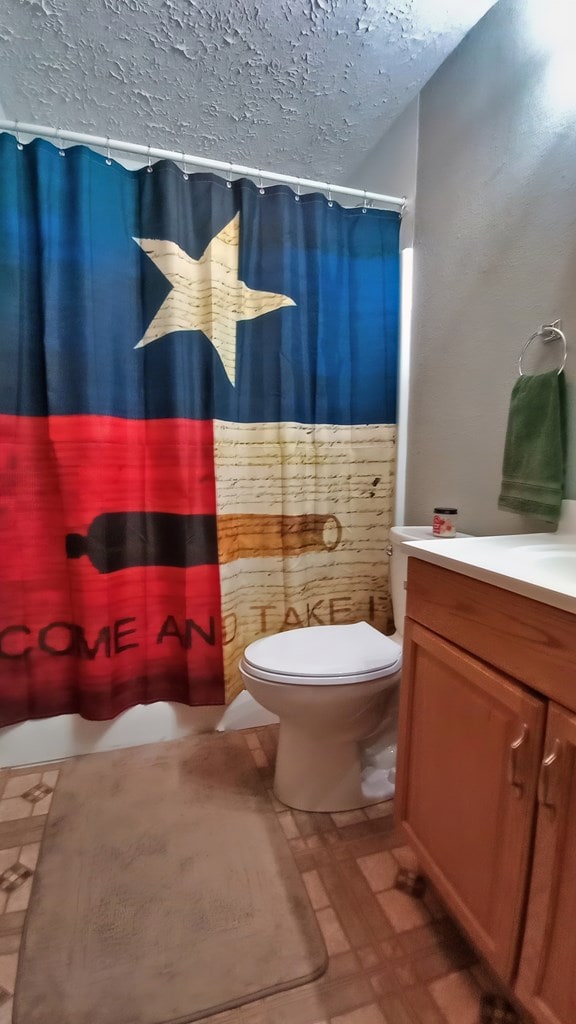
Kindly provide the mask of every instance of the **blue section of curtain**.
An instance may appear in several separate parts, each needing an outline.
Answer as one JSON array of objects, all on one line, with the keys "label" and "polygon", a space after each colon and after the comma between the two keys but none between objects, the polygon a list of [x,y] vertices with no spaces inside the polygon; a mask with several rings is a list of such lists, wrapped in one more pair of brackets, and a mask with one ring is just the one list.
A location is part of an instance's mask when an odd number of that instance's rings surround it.
[{"label": "blue section of curtain", "polygon": [[[210,174],[191,175],[186,181],[177,165],[159,162],[152,171],[130,171],[81,146],[68,149],[64,158],[52,144],[37,139],[20,152],[12,135],[0,135],[0,299],[4,313],[0,361],[0,412],[34,415],[86,413],[130,417],[220,419],[243,422],[276,421],[343,423],[395,423],[398,345],[399,215],[394,212],[359,208],[345,209],[317,194],[299,197],[284,185],[266,189],[264,196],[248,179],[228,184]],[[240,216],[239,277],[249,288],[290,296],[295,305],[236,324],[237,376],[232,384],[214,347],[201,331],[177,330],[140,349],[134,349],[173,286],[133,239],[139,238],[170,240],[196,261],[235,214]]]}]

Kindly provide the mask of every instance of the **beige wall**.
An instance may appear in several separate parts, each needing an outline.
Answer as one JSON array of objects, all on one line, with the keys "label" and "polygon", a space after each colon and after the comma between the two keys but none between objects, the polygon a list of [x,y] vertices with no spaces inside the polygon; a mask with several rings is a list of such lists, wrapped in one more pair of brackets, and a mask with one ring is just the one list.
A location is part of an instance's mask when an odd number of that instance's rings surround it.
[{"label": "beige wall", "polygon": [[421,93],[415,243],[415,278],[408,446],[406,523],[428,523],[433,505],[454,504],[460,508],[460,528],[478,534],[540,531],[547,526],[496,509],[510,390],[517,375],[517,358],[524,341],[542,322],[561,316],[569,341],[567,374],[570,423],[568,497],[576,498],[576,163],[576,71],[572,68],[559,91],[556,87],[566,53],[562,47],[575,41],[566,18],[570,0],[499,0],[433,77]]},{"label": "beige wall", "polygon": [[406,196],[407,205],[402,224],[401,243],[403,248],[412,245],[414,224],[414,208],[416,188],[418,140],[418,123],[419,97],[416,97],[405,109],[366,157],[361,160],[349,177],[347,182],[350,186],[396,196]]}]

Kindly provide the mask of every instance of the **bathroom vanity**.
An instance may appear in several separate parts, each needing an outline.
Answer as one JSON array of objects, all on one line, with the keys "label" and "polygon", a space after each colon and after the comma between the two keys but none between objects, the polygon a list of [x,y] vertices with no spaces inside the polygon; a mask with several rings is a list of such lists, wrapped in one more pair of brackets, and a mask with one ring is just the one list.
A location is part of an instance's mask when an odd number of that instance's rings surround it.
[{"label": "bathroom vanity", "polygon": [[[546,538],[530,545],[529,538],[517,538],[520,555],[510,555],[502,537],[410,545],[409,569],[400,719],[397,816],[422,868],[479,951],[540,1024],[575,1024],[576,1008],[576,573],[557,583],[571,554],[561,535],[533,535]],[[492,556],[482,550],[482,542],[492,541]],[[543,572],[528,567],[531,556]]]}]

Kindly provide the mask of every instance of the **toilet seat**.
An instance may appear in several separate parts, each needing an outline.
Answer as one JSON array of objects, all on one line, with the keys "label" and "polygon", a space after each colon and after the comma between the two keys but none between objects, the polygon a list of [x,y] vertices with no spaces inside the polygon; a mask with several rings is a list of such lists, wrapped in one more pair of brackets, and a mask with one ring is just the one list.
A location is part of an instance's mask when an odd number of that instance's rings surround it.
[{"label": "toilet seat", "polygon": [[364,621],[348,625],[340,625],[305,627],[256,640],[246,648],[241,664],[242,670],[255,678],[270,682],[298,685],[330,686],[365,682],[391,675],[400,670],[402,658],[401,646]]}]

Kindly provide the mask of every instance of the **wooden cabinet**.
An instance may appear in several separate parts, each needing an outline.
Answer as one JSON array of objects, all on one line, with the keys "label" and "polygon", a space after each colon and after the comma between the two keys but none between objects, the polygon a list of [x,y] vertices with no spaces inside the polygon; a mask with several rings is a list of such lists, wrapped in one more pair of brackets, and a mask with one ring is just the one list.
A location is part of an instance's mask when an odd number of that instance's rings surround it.
[{"label": "wooden cabinet", "polygon": [[399,815],[420,863],[484,956],[509,981],[514,968],[525,893],[534,814],[534,803],[545,718],[545,702],[523,690],[503,675],[414,623],[408,621],[405,635],[404,692],[402,734],[411,737],[401,748]]},{"label": "wooden cabinet", "polygon": [[553,704],[549,711],[544,760],[540,779],[538,817],[525,932],[516,991],[520,999],[537,1020],[550,1024],[573,1024],[576,1018],[576,716]]},{"label": "wooden cabinet", "polygon": [[397,801],[397,815],[423,869],[481,953],[540,1024],[576,1024],[576,617],[411,557],[410,562],[401,695]]}]

